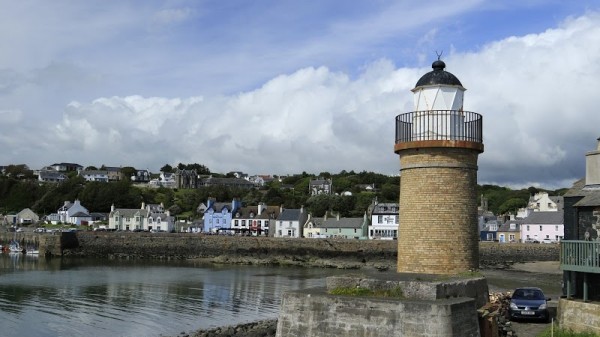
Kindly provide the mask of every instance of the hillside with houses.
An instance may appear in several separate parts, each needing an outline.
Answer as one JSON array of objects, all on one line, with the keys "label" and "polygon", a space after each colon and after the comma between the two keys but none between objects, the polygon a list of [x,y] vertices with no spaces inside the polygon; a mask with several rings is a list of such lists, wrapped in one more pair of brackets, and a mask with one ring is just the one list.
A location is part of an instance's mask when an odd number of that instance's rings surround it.
[{"label": "hillside with houses", "polygon": [[[213,173],[203,165],[193,164],[165,165],[158,174],[130,167],[84,166],[73,163],[56,163],[39,170],[31,170],[23,164],[0,167],[0,206],[4,226],[9,229],[55,227],[59,226],[95,230],[129,231],[191,232],[217,234],[286,237],[368,239],[393,240],[398,238],[399,207],[398,200],[400,178],[369,172],[356,173],[343,171],[338,174],[322,173],[318,175],[305,173],[287,176],[267,175],[250,175],[237,171],[221,174]],[[562,198],[558,194],[565,191],[545,191],[534,188],[516,190],[490,185],[479,186],[481,204],[478,224],[481,241],[516,242],[558,242],[563,236]]]}]

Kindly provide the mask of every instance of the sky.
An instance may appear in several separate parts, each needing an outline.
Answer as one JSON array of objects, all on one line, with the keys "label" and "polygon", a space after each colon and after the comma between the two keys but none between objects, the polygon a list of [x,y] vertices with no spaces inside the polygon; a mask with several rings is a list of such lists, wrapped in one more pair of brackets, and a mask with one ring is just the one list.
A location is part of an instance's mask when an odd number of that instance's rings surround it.
[{"label": "sky", "polygon": [[0,1],[0,165],[27,164],[32,170],[63,161],[85,166],[131,166],[156,172],[166,164],[199,163],[220,174],[232,171],[274,175],[350,171],[367,171],[398,176],[400,165],[394,150],[395,116],[414,110],[411,90],[441,52],[447,70],[457,76],[466,89],[463,109],[483,115],[484,152],[479,157],[478,183],[520,188],[532,186],[550,189],[570,187],[574,181],[585,176],[585,153],[596,150],[600,127],[600,0],[496,0],[428,1],[426,6],[413,0],[334,0],[312,1],[267,0],[64,1]]}]

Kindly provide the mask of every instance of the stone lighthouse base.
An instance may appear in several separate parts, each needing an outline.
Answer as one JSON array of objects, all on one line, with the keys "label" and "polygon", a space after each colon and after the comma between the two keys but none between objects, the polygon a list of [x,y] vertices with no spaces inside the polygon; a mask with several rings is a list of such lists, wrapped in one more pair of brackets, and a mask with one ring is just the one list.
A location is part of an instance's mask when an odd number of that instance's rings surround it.
[{"label": "stone lighthouse base", "polygon": [[[305,336],[310,337],[391,337],[426,337],[480,337],[477,309],[485,304],[488,300],[489,293],[486,279],[482,277],[453,277],[434,275],[401,274],[397,273],[380,274],[359,274],[327,278],[327,288],[321,288],[284,293],[277,328],[277,337]],[[359,296],[341,295],[332,295],[334,291],[358,289],[370,290],[372,295]],[[387,291],[397,296],[391,297],[377,296]]]}]

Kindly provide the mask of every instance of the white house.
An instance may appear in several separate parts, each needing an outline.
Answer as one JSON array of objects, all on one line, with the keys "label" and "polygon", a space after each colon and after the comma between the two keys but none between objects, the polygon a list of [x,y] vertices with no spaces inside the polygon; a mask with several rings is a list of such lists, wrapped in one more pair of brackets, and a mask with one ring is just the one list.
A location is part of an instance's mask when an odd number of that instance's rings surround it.
[{"label": "white house", "polygon": [[58,183],[62,182],[67,179],[66,175],[62,173],[54,171],[53,171],[42,170],[38,172],[38,181],[43,182],[54,182]]},{"label": "white house", "polygon": [[308,218],[307,213],[302,206],[300,209],[283,209],[279,215],[275,222],[274,237],[291,237],[296,238],[303,237],[303,228]]},{"label": "white house", "polygon": [[332,179],[324,179],[318,178],[320,179],[310,180],[309,183],[309,191],[312,197],[313,196],[322,194],[326,194],[328,195],[333,193],[332,183]]},{"label": "white house", "polygon": [[87,181],[91,181],[108,182],[109,180],[109,176],[108,171],[102,170],[83,170],[79,172],[79,175],[85,179]]},{"label": "white house", "polygon": [[376,199],[370,207],[370,223],[368,227],[368,239],[393,240],[398,238],[399,218],[399,205],[396,203],[378,203]]},{"label": "white house", "polygon": [[530,197],[527,208],[531,209],[535,212],[562,211],[563,207],[563,197],[559,196],[549,196],[547,192],[539,192]]},{"label": "white house", "polygon": [[65,201],[63,205],[58,209],[57,213],[49,215],[47,219],[54,223],[54,224],[58,223],[73,224],[79,225],[84,224],[92,219],[87,208],[81,205],[80,200],[76,200],[72,203],[69,201]]},{"label": "white house", "polygon": [[562,212],[564,207],[563,196],[549,196],[547,192],[540,192],[531,196],[526,207],[520,208],[517,212],[516,218],[520,219],[524,219],[528,217],[531,213],[536,212]]},{"label": "white house", "polygon": [[521,229],[521,240],[525,241],[532,240],[536,240],[540,242],[558,242],[564,238],[564,212],[548,211],[546,212],[533,212],[526,218],[522,220]]},{"label": "white house", "polygon": [[277,219],[281,212],[281,207],[277,206],[268,206],[261,202],[258,206],[241,207],[232,214],[231,227],[235,232],[242,232],[249,233],[254,236],[267,235],[271,224]]},{"label": "white house", "polygon": [[164,231],[171,232],[174,228],[175,219],[170,214],[168,210],[164,212],[162,205],[142,203],[140,209],[117,209],[112,205],[109,217],[109,229],[114,230],[122,230],[133,231],[137,230],[146,231]]}]

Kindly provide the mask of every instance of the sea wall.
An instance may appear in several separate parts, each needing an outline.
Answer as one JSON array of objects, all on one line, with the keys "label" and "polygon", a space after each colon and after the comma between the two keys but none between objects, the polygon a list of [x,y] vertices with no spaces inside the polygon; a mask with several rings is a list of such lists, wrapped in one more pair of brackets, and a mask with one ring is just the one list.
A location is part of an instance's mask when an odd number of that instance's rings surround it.
[{"label": "sea wall", "polygon": [[[345,268],[360,268],[366,266],[385,269],[394,269],[397,258],[397,241],[367,240],[249,237],[176,233],[85,232],[67,233],[18,233],[0,232],[0,244],[6,244],[15,238],[23,244],[32,244],[39,248],[41,254],[106,258],[153,259],[203,259],[213,263],[266,264],[277,264]],[[535,261],[559,261],[560,246],[555,244],[479,243],[480,267]]]},{"label": "sea wall", "polygon": [[[145,233],[77,232],[75,242],[70,241],[71,248],[63,248],[63,255],[75,255],[106,258],[182,259],[205,259],[211,262],[224,263],[309,265],[342,268],[360,268],[365,265],[382,268],[395,268],[397,253],[397,241],[370,240],[274,238],[266,237],[247,237],[214,235],[155,233]],[[481,243],[479,247],[481,266],[509,264],[517,262],[542,261],[559,261],[559,245],[551,244],[519,244]]]}]

